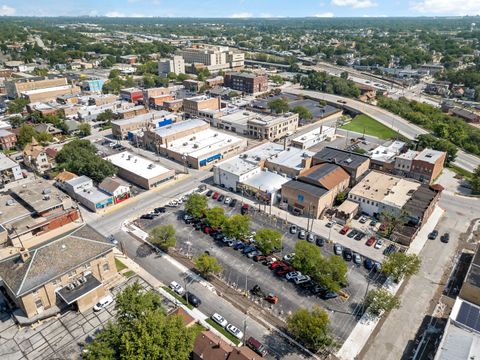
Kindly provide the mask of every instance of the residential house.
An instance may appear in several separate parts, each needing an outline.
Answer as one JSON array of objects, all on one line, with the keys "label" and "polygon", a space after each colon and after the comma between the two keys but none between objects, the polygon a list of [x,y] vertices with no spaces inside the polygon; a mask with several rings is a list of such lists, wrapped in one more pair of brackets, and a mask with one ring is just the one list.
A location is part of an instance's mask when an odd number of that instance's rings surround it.
[{"label": "residential house", "polygon": [[52,167],[47,154],[45,148],[41,145],[33,138],[31,143],[26,145],[23,151],[24,165],[37,172],[42,174],[51,169]]},{"label": "residential house", "polygon": [[131,197],[131,193],[130,188],[127,184],[116,177],[107,177],[98,185],[99,189],[106,193],[110,195],[113,199],[114,204],[117,204]]},{"label": "residential house", "polygon": [[15,147],[17,142],[17,138],[16,134],[15,134],[10,131],[2,129],[0,129],[0,148],[3,150],[9,150]]},{"label": "residential house", "polygon": [[4,153],[0,153],[0,184],[4,184],[23,179],[23,176],[21,168],[19,164],[5,155]]}]

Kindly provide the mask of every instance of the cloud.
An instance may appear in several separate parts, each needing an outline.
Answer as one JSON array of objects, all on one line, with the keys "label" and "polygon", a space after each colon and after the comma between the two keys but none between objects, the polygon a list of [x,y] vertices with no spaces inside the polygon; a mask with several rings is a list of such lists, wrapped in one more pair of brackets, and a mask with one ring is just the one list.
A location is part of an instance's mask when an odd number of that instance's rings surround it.
[{"label": "cloud", "polygon": [[235,13],[230,16],[232,18],[248,18],[252,17],[252,13],[246,12],[243,12],[239,13]]},{"label": "cloud", "polygon": [[325,12],[323,13],[315,14],[314,17],[323,18],[329,18],[334,17],[334,14],[331,12]]},{"label": "cloud", "polygon": [[6,5],[2,5],[0,8],[0,16],[10,16],[15,14],[16,10],[15,8]]},{"label": "cloud", "polygon": [[105,14],[106,17],[125,17],[125,14],[117,11],[110,11]]},{"label": "cloud", "polygon": [[423,13],[434,13],[438,14],[459,15],[476,15],[480,14],[480,0],[423,0],[421,1],[416,1],[411,4],[411,9]]},{"label": "cloud", "polygon": [[375,7],[379,4],[371,0],[331,0],[331,4],[335,6],[345,7],[358,8],[368,8]]}]

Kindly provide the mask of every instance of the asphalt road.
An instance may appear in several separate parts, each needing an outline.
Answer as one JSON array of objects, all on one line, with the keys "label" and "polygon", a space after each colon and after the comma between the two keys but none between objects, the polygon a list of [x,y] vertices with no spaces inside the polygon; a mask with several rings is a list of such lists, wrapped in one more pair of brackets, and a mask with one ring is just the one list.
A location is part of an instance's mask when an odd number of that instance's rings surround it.
[{"label": "asphalt road", "polygon": [[[305,96],[320,100],[325,100],[336,104],[339,100],[347,102],[342,105],[349,107],[367,115],[398,132],[408,138],[413,139],[419,135],[429,133],[428,131],[408,122],[408,121],[396,115],[372,105],[366,104],[359,101],[335,95],[306,90],[288,88],[283,91],[292,94]],[[480,164],[480,158],[470,154],[468,154],[463,151],[459,150],[454,164],[468,171],[473,172]]]}]

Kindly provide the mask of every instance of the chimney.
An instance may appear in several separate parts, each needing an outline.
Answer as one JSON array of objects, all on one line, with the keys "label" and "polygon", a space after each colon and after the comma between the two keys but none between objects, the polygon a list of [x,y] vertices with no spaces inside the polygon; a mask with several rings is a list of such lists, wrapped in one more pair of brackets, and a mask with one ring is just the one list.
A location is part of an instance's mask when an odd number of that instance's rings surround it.
[{"label": "chimney", "polygon": [[30,258],[30,254],[28,250],[24,248],[22,248],[21,250],[20,248],[20,253],[21,259],[23,263],[28,262],[26,261]]}]

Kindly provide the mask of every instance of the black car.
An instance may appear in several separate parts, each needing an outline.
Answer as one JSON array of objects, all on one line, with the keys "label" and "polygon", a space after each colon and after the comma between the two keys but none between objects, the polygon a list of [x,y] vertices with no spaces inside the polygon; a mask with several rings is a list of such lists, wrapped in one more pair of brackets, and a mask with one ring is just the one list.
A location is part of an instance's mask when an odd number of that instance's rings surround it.
[{"label": "black car", "polygon": [[355,235],[354,239],[358,241],[362,240],[365,236],[365,234],[361,232],[359,232]]},{"label": "black car", "polygon": [[166,212],[166,208],[164,207],[158,207],[154,209],[154,212],[157,213],[164,213]]},{"label": "black car", "polygon": [[139,218],[142,219],[146,219],[151,220],[155,218],[155,215],[151,214],[144,214]]},{"label": "black car", "polygon": [[192,224],[194,220],[193,218],[188,218],[184,220],[185,224]]},{"label": "black car", "polygon": [[323,287],[317,284],[315,284],[315,285],[309,288],[310,293],[313,295],[317,295],[321,293],[323,291],[324,291]]},{"label": "black car", "polygon": [[348,238],[354,238],[358,233],[358,231],[357,230],[354,230],[350,231],[347,235]]},{"label": "black car", "polygon": [[219,202],[223,202],[225,198],[225,196],[224,195],[220,195],[217,200]]},{"label": "black car", "polygon": [[198,223],[194,223],[194,226],[195,230],[200,230],[203,226],[201,222],[196,222]]},{"label": "black car", "polygon": [[321,237],[317,237],[316,242],[317,246],[323,247],[325,244],[325,239],[324,239]]},{"label": "black car", "polygon": [[237,200],[238,199],[232,199],[229,205],[231,208],[232,206],[232,208],[236,206]]},{"label": "black car", "polygon": [[204,194],[208,197],[209,197],[213,194],[213,190],[208,190],[206,194]]},{"label": "black car", "polygon": [[442,241],[440,242],[447,243],[449,242],[449,233],[445,233],[445,234],[441,236],[440,240]]},{"label": "black car", "polygon": [[183,296],[188,303],[195,307],[196,307],[200,306],[201,302],[201,300],[191,292],[186,292]]},{"label": "black car", "polygon": [[397,249],[396,249],[395,245],[391,244],[389,245],[384,249],[383,253],[384,255],[388,255],[394,252],[396,252]]},{"label": "black car", "polygon": [[438,231],[437,230],[433,230],[428,236],[428,239],[432,240],[436,239],[438,235]]},{"label": "black car", "polygon": [[338,295],[337,293],[332,291],[325,290],[320,293],[320,297],[325,300],[332,299],[338,297]]},{"label": "black car", "polygon": [[351,261],[353,257],[353,255],[352,250],[348,248],[344,248],[343,251],[343,256],[346,261]]}]

